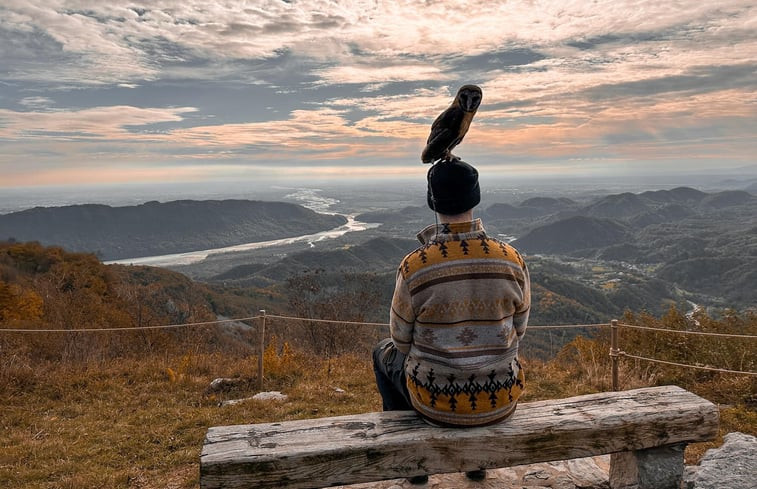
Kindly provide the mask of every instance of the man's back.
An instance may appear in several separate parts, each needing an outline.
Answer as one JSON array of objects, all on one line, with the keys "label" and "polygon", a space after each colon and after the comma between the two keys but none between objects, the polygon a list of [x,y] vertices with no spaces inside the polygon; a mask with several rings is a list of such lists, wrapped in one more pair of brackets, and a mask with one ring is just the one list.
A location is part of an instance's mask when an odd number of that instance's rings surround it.
[{"label": "man's back", "polygon": [[413,406],[423,416],[433,422],[453,425],[483,425],[500,421],[511,413],[523,387],[523,374],[517,359],[518,339],[524,334],[530,305],[530,294],[528,270],[520,254],[511,246],[487,236],[479,220],[430,226],[418,235],[424,245],[406,256],[399,267],[390,316],[392,339],[398,350],[407,355],[405,365],[408,392]]}]

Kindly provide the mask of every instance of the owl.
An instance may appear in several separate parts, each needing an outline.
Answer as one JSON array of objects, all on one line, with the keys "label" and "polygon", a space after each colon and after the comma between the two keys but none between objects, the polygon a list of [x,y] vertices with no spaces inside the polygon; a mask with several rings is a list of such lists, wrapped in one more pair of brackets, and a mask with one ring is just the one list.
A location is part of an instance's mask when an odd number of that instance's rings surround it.
[{"label": "owl", "polygon": [[475,85],[464,85],[459,89],[451,106],[441,113],[432,124],[431,131],[421,157],[422,163],[433,163],[439,160],[459,159],[450,152],[462,141],[468,130],[472,120],[482,100],[482,89]]}]

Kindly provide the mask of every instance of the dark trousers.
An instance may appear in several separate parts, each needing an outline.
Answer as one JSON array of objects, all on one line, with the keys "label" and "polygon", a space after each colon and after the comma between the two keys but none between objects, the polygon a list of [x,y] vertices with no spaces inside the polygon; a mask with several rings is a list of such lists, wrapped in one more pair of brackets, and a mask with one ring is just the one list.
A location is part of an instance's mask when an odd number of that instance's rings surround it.
[{"label": "dark trousers", "polygon": [[383,411],[406,410],[413,410],[407,388],[404,364],[406,356],[398,350],[390,338],[386,338],[377,344],[373,351],[373,365],[378,389],[383,401]]}]

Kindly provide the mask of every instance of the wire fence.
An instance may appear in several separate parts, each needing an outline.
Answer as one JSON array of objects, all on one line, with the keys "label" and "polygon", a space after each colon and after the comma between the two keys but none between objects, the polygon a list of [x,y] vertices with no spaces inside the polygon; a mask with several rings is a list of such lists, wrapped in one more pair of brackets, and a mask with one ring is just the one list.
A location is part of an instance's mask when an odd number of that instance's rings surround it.
[{"label": "wire fence", "polygon": [[[613,333],[610,355],[613,361],[613,389],[617,389],[617,359],[621,357],[665,365],[724,373],[757,376],[757,372],[727,369],[709,366],[687,364],[629,354],[618,347],[617,330],[623,328],[664,333],[713,337],[747,339],[745,340],[757,339],[757,335],[736,334],[681,330],[659,328],[622,323],[614,320],[609,323],[576,324],[566,325],[538,325],[528,326],[529,330],[581,329],[610,327]],[[0,333],[65,333],[129,331],[170,329],[210,326],[223,324],[240,323],[261,320],[260,337],[260,348],[261,354],[265,347],[265,341],[266,321],[273,319],[300,322],[306,322],[313,325],[351,325],[381,327],[388,328],[390,323],[336,320],[268,314],[262,309],[261,314],[246,317],[187,323],[115,328],[43,329],[27,328],[0,328]],[[262,362],[259,366],[259,379],[263,379]]]}]

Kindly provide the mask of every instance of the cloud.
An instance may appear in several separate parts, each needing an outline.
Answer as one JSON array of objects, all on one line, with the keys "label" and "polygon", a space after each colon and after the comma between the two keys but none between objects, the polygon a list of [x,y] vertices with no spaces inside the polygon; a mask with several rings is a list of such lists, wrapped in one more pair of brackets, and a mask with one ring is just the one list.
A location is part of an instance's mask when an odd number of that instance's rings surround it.
[{"label": "cloud", "polygon": [[128,106],[110,106],[72,111],[34,112],[18,112],[0,109],[0,139],[15,140],[32,138],[55,139],[107,139],[111,140],[135,138],[135,132],[132,128],[161,122],[182,120],[182,115],[197,110],[191,107],[171,108],[166,109],[156,108],[140,108]]},{"label": "cloud", "polygon": [[[718,5],[692,1],[681,7],[659,2],[645,2],[642,9],[633,3],[613,1],[595,2],[572,1],[538,5],[528,1],[467,1],[462,13],[459,2],[443,1],[428,3],[401,1],[382,3],[363,0],[324,3],[317,0],[290,2],[271,0],[259,2],[252,8],[240,2],[205,2],[201,8],[176,0],[169,0],[139,8],[127,1],[87,3],[85,8],[80,3],[60,0],[8,0],[3,10],[0,30],[15,40],[14,50],[22,49],[47,63],[57,58],[66,61],[57,75],[42,64],[24,63],[17,59],[10,67],[11,79],[44,78],[88,83],[127,83],[158,78],[173,65],[198,60],[212,61],[274,58],[285,52],[330,65],[313,69],[327,83],[340,83],[340,77],[367,83],[378,83],[383,73],[389,81],[426,79],[438,73],[441,80],[453,76],[457,70],[485,70],[530,64],[545,57],[544,51],[565,46],[591,53],[616,49],[633,49],[633,45],[663,42],[669,50],[684,45],[718,42],[725,46],[751,39],[756,7],[745,1],[718,2]],[[435,60],[440,64],[395,62],[407,58]],[[389,59],[397,67],[407,67],[405,74],[385,66]],[[371,76],[369,67],[377,67],[380,72]]]},{"label": "cloud", "polygon": [[26,97],[20,100],[19,103],[21,105],[33,109],[42,109],[48,107],[54,103],[51,98],[39,96],[35,96],[33,97]]},{"label": "cloud", "polygon": [[342,109],[355,109],[372,114],[378,114],[380,119],[396,119],[408,121],[429,122],[433,121],[437,115],[449,106],[453,100],[456,89],[449,86],[443,86],[437,90],[417,89],[411,92],[398,95],[379,95],[345,98],[336,98],[328,100],[325,104]]},{"label": "cloud", "polygon": [[432,120],[449,105],[459,85],[470,82],[482,85],[485,100],[459,152],[484,161],[511,161],[538,158],[667,158],[677,152],[689,156],[722,154],[749,159],[756,153],[757,85],[757,6],[746,0],[711,2],[596,1],[573,0],[535,3],[527,0],[452,2],[343,0],[325,3],[319,0],[191,3],[169,0],[137,6],[132,1],[84,2],[73,0],[6,0],[0,8],[0,132],[4,148],[0,161],[4,168],[24,154],[34,154],[47,161],[86,159],[144,162],[152,160],[237,161],[251,166],[268,160],[335,165],[385,158],[391,165],[417,161]]},{"label": "cloud", "polygon": [[319,84],[377,84],[385,84],[390,82],[409,81],[435,80],[439,81],[449,79],[450,75],[444,74],[440,68],[428,65],[416,64],[399,65],[379,67],[370,65],[337,66],[316,70],[312,73],[320,79]]},{"label": "cloud", "polygon": [[254,154],[257,159],[292,159],[333,160],[349,158],[364,158],[379,154],[387,158],[406,158],[409,149],[406,140],[417,140],[424,128],[398,121],[387,122],[362,120],[359,124],[348,125],[342,111],[330,109],[295,110],[287,120],[253,123],[213,125],[174,130],[165,138],[171,142],[199,147],[221,147],[234,149],[234,154]]}]

